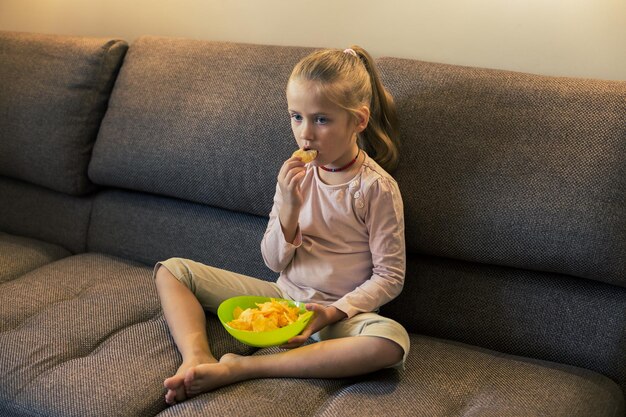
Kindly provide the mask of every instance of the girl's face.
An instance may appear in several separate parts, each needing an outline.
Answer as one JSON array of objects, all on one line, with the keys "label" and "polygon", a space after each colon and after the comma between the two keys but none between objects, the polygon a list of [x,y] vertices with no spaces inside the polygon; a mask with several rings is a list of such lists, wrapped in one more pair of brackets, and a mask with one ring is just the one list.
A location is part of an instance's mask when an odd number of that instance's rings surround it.
[{"label": "girl's face", "polygon": [[320,92],[315,83],[308,81],[289,81],[286,92],[292,130],[295,138],[300,148],[318,150],[318,157],[312,162],[316,165],[323,165],[331,168],[343,166],[352,160],[357,153],[357,134],[366,128],[369,112],[365,105],[359,113],[359,117],[355,118],[347,111],[329,100]]}]

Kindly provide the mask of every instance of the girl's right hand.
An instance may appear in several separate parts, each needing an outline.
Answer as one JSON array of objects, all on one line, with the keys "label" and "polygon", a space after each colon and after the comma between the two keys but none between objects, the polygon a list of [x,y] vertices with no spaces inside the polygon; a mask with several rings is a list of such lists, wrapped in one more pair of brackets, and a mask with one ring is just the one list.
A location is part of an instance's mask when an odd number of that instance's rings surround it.
[{"label": "girl's right hand", "polygon": [[278,185],[281,193],[282,203],[279,209],[278,217],[281,225],[285,240],[292,243],[296,237],[300,210],[303,203],[303,197],[300,188],[300,184],[305,174],[305,165],[299,157],[291,157],[283,163],[278,175]]},{"label": "girl's right hand", "polygon": [[285,205],[293,209],[299,210],[302,205],[303,201],[302,195],[300,189],[300,184],[305,174],[305,165],[299,157],[291,157],[283,163],[278,175],[278,182],[282,197],[283,203],[283,208]]}]

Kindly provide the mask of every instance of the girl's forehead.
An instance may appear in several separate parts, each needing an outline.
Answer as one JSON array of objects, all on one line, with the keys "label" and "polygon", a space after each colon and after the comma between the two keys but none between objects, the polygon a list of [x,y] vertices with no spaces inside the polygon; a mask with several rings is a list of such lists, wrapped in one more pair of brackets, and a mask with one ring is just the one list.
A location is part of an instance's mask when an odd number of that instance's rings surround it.
[{"label": "girl's forehead", "polygon": [[323,96],[323,88],[320,82],[316,82],[304,80],[290,80],[287,86],[287,94],[294,96],[305,96],[314,97]]},{"label": "girl's forehead", "polygon": [[325,109],[328,111],[335,111],[341,108],[331,101],[327,96],[322,85],[318,82],[296,80],[292,80],[288,82],[286,93],[289,106]]}]

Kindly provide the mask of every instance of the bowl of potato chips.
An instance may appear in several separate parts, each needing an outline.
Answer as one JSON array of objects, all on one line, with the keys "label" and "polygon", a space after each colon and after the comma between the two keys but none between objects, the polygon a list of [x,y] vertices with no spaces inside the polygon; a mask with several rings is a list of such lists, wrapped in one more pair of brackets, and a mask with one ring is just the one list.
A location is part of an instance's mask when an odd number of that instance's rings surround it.
[{"label": "bowl of potato chips", "polygon": [[257,347],[263,347],[278,346],[284,344],[289,340],[302,332],[312,317],[314,312],[305,310],[305,303],[283,299],[257,296],[238,296],[223,301],[218,308],[217,315],[224,328],[235,338],[246,345]]}]

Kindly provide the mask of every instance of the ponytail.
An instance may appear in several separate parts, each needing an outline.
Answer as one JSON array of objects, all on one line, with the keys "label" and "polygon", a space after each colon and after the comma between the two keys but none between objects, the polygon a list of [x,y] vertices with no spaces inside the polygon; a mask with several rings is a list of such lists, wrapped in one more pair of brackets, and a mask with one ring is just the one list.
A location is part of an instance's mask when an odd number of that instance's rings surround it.
[{"label": "ponytail", "polygon": [[391,174],[397,166],[399,158],[396,108],[392,97],[383,85],[373,58],[362,47],[354,46],[349,49],[343,50],[324,50],[316,51],[301,60],[293,69],[290,80],[304,80],[318,82],[326,95],[329,99],[355,116],[361,106],[366,105],[370,111],[370,117],[366,129],[358,135],[359,146],[365,150],[380,166]]},{"label": "ponytail", "polygon": [[391,173],[396,169],[399,161],[398,123],[396,107],[392,96],[383,86],[380,75],[374,61],[367,51],[357,45],[350,48],[355,51],[365,66],[370,78],[372,95],[370,103],[370,119],[367,127],[359,136],[360,145],[369,154],[387,171]]}]

